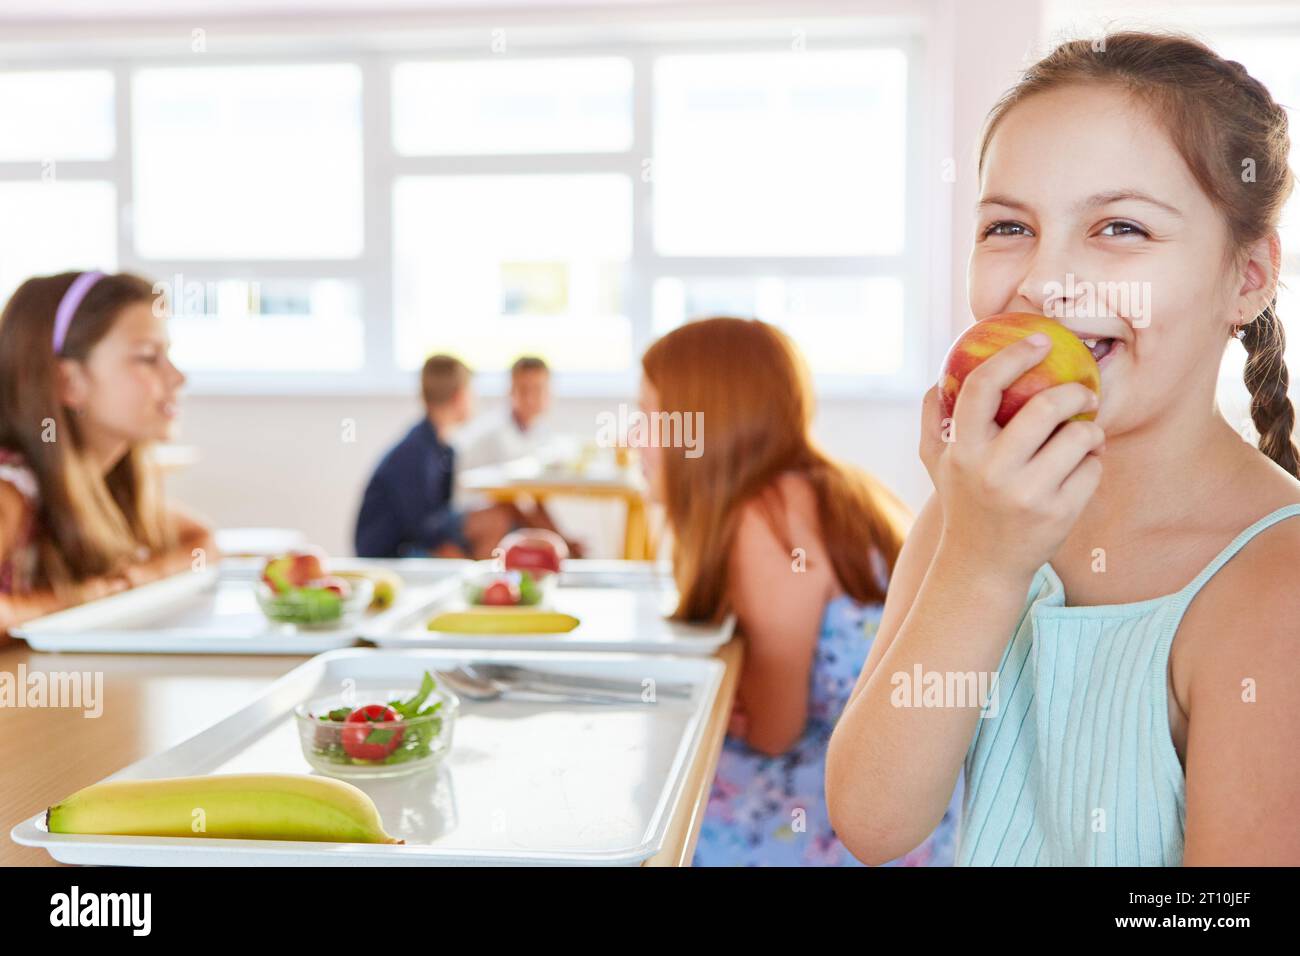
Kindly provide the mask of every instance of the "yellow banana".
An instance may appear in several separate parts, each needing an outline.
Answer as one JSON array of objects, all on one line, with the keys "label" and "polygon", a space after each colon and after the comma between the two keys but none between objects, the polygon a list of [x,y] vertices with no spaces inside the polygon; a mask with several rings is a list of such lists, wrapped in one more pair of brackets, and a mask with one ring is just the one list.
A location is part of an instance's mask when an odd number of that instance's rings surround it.
[{"label": "yellow banana", "polygon": [[526,609],[494,608],[474,608],[457,612],[445,612],[436,616],[428,622],[428,629],[432,631],[479,634],[561,633],[571,631],[579,624],[579,620],[570,615],[557,612]]},{"label": "yellow banana", "polygon": [[370,797],[352,784],[326,777],[297,774],[236,774],[145,780],[108,781],[85,788],[50,808],[47,814],[47,829],[52,833],[252,839],[399,844],[404,842],[385,833],[379,812]]}]

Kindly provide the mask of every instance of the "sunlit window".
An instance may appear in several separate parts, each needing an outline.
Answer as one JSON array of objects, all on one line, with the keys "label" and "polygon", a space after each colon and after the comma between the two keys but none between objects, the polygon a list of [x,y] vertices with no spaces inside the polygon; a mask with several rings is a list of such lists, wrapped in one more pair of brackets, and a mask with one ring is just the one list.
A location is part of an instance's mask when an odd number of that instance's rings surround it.
[{"label": "sunlit window", "polygon": [[686,43],[611,37],[469,57],[410,51],[331,52],[312,62],[246,52],[217,58],[87,60],[84,67],[0,71],[0,294],[28,276],[70,269],[126,267],[162,284],[172,305],[173,354],[196,388],[331,386],[410,390],[414,371],[435,350],[455,353],[481,372],[503,371],[524,352],[542,355],[561,375],[558,387],[626,389],[634,384],[638,357],[654,338],[692,318],[721,313],[756,316],[789,330],[818,374],[885,389],[911,389],[924,359],[916,239],[907,178],[915,148],[907,122],[914,49],[909,41],[854,48],[837,33],[835,49],[799,48],[769,33],[766,41],[720,36]]},{"label": "sunlit window", "polygon": [[352,257],[362,252],[362,204],[361,75],[357,66],[321,65],[145,69],[134,76],[135,247],[141,256],[160,259],[299,259]]},{"label": "sunlit window", "polygon": [[0,73],[0,162],[19,161],[36,161],[44,163],[110,159],[115,151],[114,87],[112,74],[103,70]]},{"label": "sunlit window", "polygon": [[588,58],[584,59],[446,62],[416,62],[399,64],[393,71],[393,139],[398,152],[406,155],[459,154],[564,153],[620,151],[632,146],[632,70],[629,60],[618,58]]},{"label": "sunlit window", "polygon": [[399,179],[394,192],[397,363],[415,369],[431,351],[450,351],[480,370],[502,369],[522,353],[542,353],[559,368],[584,371],[621,371],[633,360],[631,330],[624,308],[624,276],[630,251],[631,190],[627,177],[600,174],[565,176],[420,177]]},{"label": "sunlit window", "polygon": [[904,355],[903,283],[897,279],[771,277],[660,279],[654,285],[654,322],[656,333],[669,331],[688,319],[720,315],[744,318],[759,317],[782,328],[795,341],[812,368],[823,374],[860,375],[888,375],[900,373]]},{"label": "sunlit window", "polygon": [[364,360],[364,333],[360,291],[355,281],[321,280],[204,278],[180,274],[162,278],[172,310],[170,326],[173,360],[188,371],[349,371],[361,368]]},{"label": "sunlit window", "polygon": [[21,282],[30,276],[89,269],[112,270],[116,268],[116,190],[111,183],[92,181],[56,181],[0,182],[0,300],[6,299]]},{"label": "sunlit window", "polygon": [[903,251],[904,219],[906,57],[898,50],[754,53],[669,56],[658,59],[655,69],[655,154],[653,164],[655,244],[660,254],[697,256],[800,256],[893,254]]}]

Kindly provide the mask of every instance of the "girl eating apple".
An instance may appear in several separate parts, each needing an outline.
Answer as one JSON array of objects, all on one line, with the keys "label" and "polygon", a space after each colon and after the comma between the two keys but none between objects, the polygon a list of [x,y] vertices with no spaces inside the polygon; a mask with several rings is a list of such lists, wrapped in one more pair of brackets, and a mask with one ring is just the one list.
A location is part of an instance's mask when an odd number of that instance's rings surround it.
[{"label": "girl eating apple", "polygon": [[[1290,811],[1300,804],[1300,766],[1293,751],[1300,732],[1300,591],[1293,580],[1300,549],[1300,489],[1282,326],[1276,312],[1280,212],[1293,187],[1286,112],[1240,65],[1187,38],[1131,32],[1062,44],[995,105],[981,144],[978,221],[967,275],[973,314],[1031,313],[1057,318],[1099,358],[1100,395],[1074,381],[1040,390],[1002,428],[994,422],[1005,391],[1048,354],[1050,343],[1024,338],[998,351],[968,374],[946,423],[936,387],[924,399],[921,454],[936,487],[902,550],[874,647],[831,742],[827,773],[831,818],[846,846],[868,863],[892,858],[918,844],[944,812],[953,783],[964,770],[967,781],[957,862],[976,865],[1254,865],[1300,863],[1300,834]],[[891,677],[919,666],[940,673],[996,673],[999,706],[897,707],[891,701]],[[1259,447],[1244,442],[1215,405],[1216,384],[1225,347],[1246,350],[1245,376]],[[1072,289],[1149,287],[1149,315],[1103,296],[1087,309]],[[1068,419],[1095,410],[1095,421]]]}]

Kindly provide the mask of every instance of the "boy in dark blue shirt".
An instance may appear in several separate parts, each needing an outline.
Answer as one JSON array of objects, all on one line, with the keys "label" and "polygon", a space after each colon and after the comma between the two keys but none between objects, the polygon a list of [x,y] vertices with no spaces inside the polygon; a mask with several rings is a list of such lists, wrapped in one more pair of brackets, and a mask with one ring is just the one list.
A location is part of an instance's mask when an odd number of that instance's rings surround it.
[{"label": "boy in dark blue shirt", "polygon": [[492,547],[521,520],[514,506],[500,505],[466,513],[452,508],[454,451],[446,440],[472,413],[471,371],[458,359],[445,355],[433,355],[425,362],[420,379],[427,414],[380,461],[366,488],[357,521],[354,544],[357,556],[370,558],[490,556]]}]

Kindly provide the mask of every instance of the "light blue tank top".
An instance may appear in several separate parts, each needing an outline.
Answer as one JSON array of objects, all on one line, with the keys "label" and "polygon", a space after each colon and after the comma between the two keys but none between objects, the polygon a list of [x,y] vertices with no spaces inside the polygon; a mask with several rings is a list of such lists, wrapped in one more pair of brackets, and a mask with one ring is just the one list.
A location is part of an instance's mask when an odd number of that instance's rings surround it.
[{"label": "light blue tank top", "polygon": [[1172,594],[1136,603],[1066,607],[1063,584],[1049,563],[1035,573],[1023,614],[1000,664],[995,694],[978,725],[965,761],[966,786],[956,865],[1181,865],[1184,845],[1185,777],[1172,740],[1168,718],[1167,666],[1174,635],[1192,599],[1212,576],[1254,536],[1279,521],[1300,514],[1300,504],[1278,509],[1244,530],[1187,586]]}]

